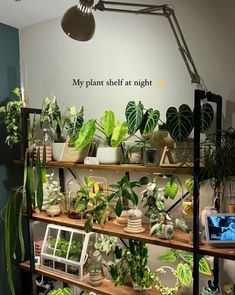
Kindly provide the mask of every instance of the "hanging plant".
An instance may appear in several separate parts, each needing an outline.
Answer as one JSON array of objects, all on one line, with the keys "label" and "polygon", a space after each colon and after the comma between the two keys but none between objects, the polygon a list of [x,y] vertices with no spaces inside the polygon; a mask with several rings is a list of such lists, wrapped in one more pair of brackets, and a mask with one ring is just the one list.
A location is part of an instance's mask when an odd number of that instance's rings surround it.
[{"label": "hanging plant", "polygon": [[174,107],[169,107],[166,113],[166,123],[168,131],[173,139],[177,141],[181,141],[181,142],[186,140],[190,134],[193,128],[193,113],[188,105],[184,104],[183,104],[179,107],[179,111]]}]

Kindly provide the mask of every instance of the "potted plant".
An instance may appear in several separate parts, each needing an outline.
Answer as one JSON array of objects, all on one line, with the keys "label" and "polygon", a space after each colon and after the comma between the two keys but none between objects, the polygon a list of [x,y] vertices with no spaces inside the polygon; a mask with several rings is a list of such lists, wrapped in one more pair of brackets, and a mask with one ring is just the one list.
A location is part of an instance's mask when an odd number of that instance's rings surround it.
[{"label": "potted plant", "polygon": [[[188,138],[192,131],[194,126],[194,114],[190,107],[185,104],[181,104],[178,110],[174,107],[168,107],[166,114],[166,121],[167,129],[170,135],[176,142],[176,156],[179,162],[183,163],[192,162],[193,153],[192,152],[193,145],[193,141]],[[208,130],[212,123],[214,118],[214,112],[212,106],[208,103],[204,103],[201,107],[200,133],[204,133]]]},{"label": "potted plant", "polygon": [[133,288],[136,290],[143,290],[150,289],[154,281],[155,275],[147,266],[148,260],[148,249],[146,244],[136,240],[129,240],[129,249],[124,249],[120,247],[116,247],[114,253],[114,257],[110,269],[111,274],[114,280],[115,286],[119,285],[124,285],[126,282],[128,277],[130,276],[133,284]]},{"label": "potted plant", "polygon": [[[160,291],[161,294],[168,295],[177,295],[179,291],[180,287],[180,283],[178,279],[176,271],[171,267],[167,266],[163,266],[155,270],[155,277],[156,289]],[[170,286],[162,283],[162,276],[167,276],[169,280],[169,276],[170,276]],[[173,279],[172,281],[171,277],[173,277]]]},{"label": "potted plant", "polygon": [[86,219],[84,227],[86,232],[90,232],[92,229],[94,221],[103,227],[105,225],[106,221],[111,214],[113,209],[109,203],[108,199],[104,192],[100,190],[99,184],[94,181],[90,181],[86,176],[85,178],[85,186],[83,187],[78,191],[81,197],[79,202],[78,203],[81,207],[80,212],[82,212],[83,211],[86,215]]},{"label": "potted plant", "polygon": [[53,217],[60,214],[61,212],[61,202],[63,201],[64,197],[62,191],[61,193],[61,188],[59,184],[59,181],[54,178],[54,173],[52,173],[46,175],[47,179],[45,183],[45,188],[47,191],[47,206],[46,211],[48,215]]},{"label": "potted plant", "polygon": [[97,287],[101,285],[102,283],[101,262],[97,261],[98,260],[93,260],[90,265],[89,270],[89,284],[94,287]]},{"label": "potted plant", "polygon": [[221,208],[221,212],[225,211],[225,202],[224,198],[226,187],[231,191],[231,183],[232,179],[231,176],[235,171],[234,167],[235,163],[235,155],[234,148],[230,141],[227,138],[225,132],[221,132],[221,146],[217,146],[214,144],[215,140],[215,134],[212,134],[209,138],[210,143],[209,148],[210,152],[206,153],[204,163],[205,161],[205,166],[204,173],[203,177],[207,179],[208,177],[213,190],[213,205],[217,208],[215,209]]},{"label": "potted plant", "polygon": [[[157,124],[160,117],[160,112],[151,108],[145,109],[140,100],[137,104],[135,101],[130,101],[127,105],[125,110],[125,114],[128,126],[128,133],[131,137],[135,135],[138,138],[139,142],[126,143],[124,150],[125,154],[124,155],[125,162],[130,163],[139,163],[143,153],[143,149],[146,147],[150,147],[149,139]],[[141,132],[140,133],[141,137],[136,135],[137,131]]]},{"label": "potted plant", "polygon": [[94,244],[95,250],[93,254],[96,258],[96,259],[102,263],[103,267],[103,271],[104,275],[107,280],[111,280],[112,278],[110,272],[110,267],[113,255],[115,249],[118,245],[118,238],[101,234],[102,235],[99,235]]},{"label": "potted plant", "polygon": [[[177,263],[176,274],[181,285],[189,289],[192,284],[193,276],[192,270],[193,266],[193,253],[188,252],[183,250],[173,249],[170,250],[159,255],[158,258],[160,261],[170,263]],[[209,263],[208,262],[205,257],[202,257],[199,262],[199,272],[204,275],[211,276],[212,274]],[[181,294],[183,292],[182,288],[181,290]]]},{"label": "potted plant", "polygon": [[96,122],[96,128],[100,133],[100,135],[96,135],[104,144],[104,146],[99,145],[97,149],[97,156],[100,164],[109,164],[120,163],[121,159],[121,150],[120,146],[126,135],[128,130],[127,123],[125,122],[120,122],[115,120],[115,116],[113,111],[109,110],[110,111],[106,111],[100,121],[101,122]]},{"label": "potted plant", "polygon": [[[53,253],[55,249],[55,257],[56,256],[66,258],[68,250],[69,250],[69,254],[67,259],[78,262],[80,259],[82,251],[82,242],[78,240],[77,241],[73,240],[72,241],[70,245],[70,241],[62,238],[59,239],[52,239],[50,243],[51,252]],[[55,248],[55,246],[56,247],[56,251]]]},{"label": "potted plant", "polygon": [[112,191],[110,195],[108,197],[109,202],[113,200],[115,200],[116,201],[115,212],[118,217],[117,219],[117,223],[125,226],[127,225],[128,215],[129,205],[129,201],[131,201],[134,206],[138,206],[138,197],[134,190],[135,187],[140,187],[143,185],[147,184],[149,178],[145,177],[141,177],[138,181],[130,181],[130,179],[129,172],[126,172],[124,176],[115,184],[111,184],[110,187],[116,190]]},{"label": "potted plant", "polygon": [[[144,202],[144,207],[147,207],[147,210],[145,214],[149,219],[151,224],[150,235],[156,235],[160,238],[169,240],[173,238],[174,230],[174,221],[172,216],[166,211],[165,206],[165,201],[167,198],[174,199],[178,191],[178,184],[175,182],[174,177],[171,177],[171,180],[166,183],[165,187],[159,188],[156,182],[156,177],[152,182],[148,183],[147,187],[148,188],[141,193],[141,201]],[[175,225],[184,231],[187,231],[187,227],[184,221],[177,218],[175,221]]]},{"label": "potted plant", "polygon": [[59,161],[66,162],[83,162],[88,153],[91,141],[95,132],[95,120],[90,120],[84,123],[84,118],[83,120],[84,113],[84,109],[82,106],[78,111],[74,105],[73,107],[69,108],[69,112],[68,123],[66,129],[68,136],[66,142],[63,146],[62,152]]}]

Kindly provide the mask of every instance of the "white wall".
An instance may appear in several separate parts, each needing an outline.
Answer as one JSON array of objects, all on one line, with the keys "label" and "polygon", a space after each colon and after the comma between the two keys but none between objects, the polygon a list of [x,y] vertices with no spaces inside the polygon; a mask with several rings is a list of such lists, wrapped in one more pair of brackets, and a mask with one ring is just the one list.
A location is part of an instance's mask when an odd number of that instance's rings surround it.
[{"label": "white wall", "polygon": [[[75,41],[67,37],[63,32],[60,26],[60,19],[53,19],[49,21],[20,29],[20,44],[21,58],[25,66],[23,71],[26,88],[30,91],[30,107],[40,107],[43,98],[53,93],[57,96],[59,103],[65,107],[75,104],[79,106],[84,105],[87,118],[99,118],[106,109],[113,109],[119,119],[124,119],[124,112],[125,106],[129,100],[141,100],[146,107],[153,107],[161,110],[161,119],[165,120],[165,110],[172,105],[178,106],[183,103],[193,106],[193,87],[190,83],[190,78],[179,52],[174,38],[166,19],[147,16],[107,13],[98,11],[94,13],[96,20],[96,32],[93,39],[84,43]],[[229,0],[176,0],[167,1],[175,7],[175,11],[198,70],[210,91],[220,94],[224,98],[223,109],[225,120],[224,127],[235,126],[235,0]],[[111,79],[115,80],[121,78],[132,81],[146,78],[153,81],[154,86],[145,88],[126,86],[113,87],[103,86],[84,87],[80,88],[72,85],[72,79],[91,80],[106,80]],[[235,281],[235,278],[230,269],[225,267],[224,277],[228,276]],[[165,81],[162,87],[158,84],[161,80]],[[155,263],[156,254],[151,262]],[[156,0],[151,2],[156,4]]]}]

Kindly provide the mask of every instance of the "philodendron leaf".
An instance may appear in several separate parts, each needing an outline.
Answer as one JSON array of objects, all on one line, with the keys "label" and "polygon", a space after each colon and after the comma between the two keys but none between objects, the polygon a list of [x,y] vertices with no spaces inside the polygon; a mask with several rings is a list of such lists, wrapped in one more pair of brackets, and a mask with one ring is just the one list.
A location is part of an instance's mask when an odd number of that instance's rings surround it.
[{"label": "philodendron leaf", "polygon": [[170,198],[173,199],[174,199],[178,191],[178,187],[177,183],[174,182],[170,183],[172,182],[167,182],[166,186],[165,187],[165,195]]},{"label": "philodendron leaf", "polygon": [[120,199],[119,199],[116,204],[116,206],[115,211],[117,216],[120,216],[124,208],[122,203]]},{"label": "philodendron leaf", "polygon": [[114,129],[115,123],[115,116],[113,111],[105,111],[103,118],[103,123],[104,131],[107,137],[110,137],[112,134]]},{"label": "philodendron leaf", "polygon": [[193,195],[194,187],[194,179],[192,178],[187,178],[185,181],[185,185],[187,190],[191,196]]},{"label": "philodendron leaf", "polygon": [[177,141],[184,141],[187,139],[191,132],[193,128],[193,114],[189,106],[185,104],[183,104],[179,107],[179,111],[174,107],[169,107],[166,113],[166,123],[168,131],[173,139]]},{"label": "philodendron leaf", "polygon": [[171,250],[168,251],[160,254],[158,257],[158,260],[164,262],[175,262],[177,257],[176,258],[175,251],[171,249]]},{"label": "philodendron leaf", "polygon": [[156,234],[162,230],[162,225],[163,224],[158,223],[154,224],[151,228],[150,233],[151,236],[155,236]]},{"label": "philodendron leaf", "polygon": [[178,255],[180,259],[181,259],[185,262],[189,264],[191,264],[191,262],[193,259],[193,254],[187,251],[181,250],[177,250]]},{"label": "philodendron leaf", "polygon": [[78,150],[79,150],[85,147],[91,142],[95,132],[96,127],[95,126],[95,120],[90,120],[85,123],[84,124],[80,130],[79,135],[75,142],[75,149]]},{"label": "philodendron leaf", "polygon": [[169,225],[166,229],[166,236],[168,240],[171,240],[173,237],[174,232],[173,227],[174,226]]},{"label": "philodendron leaf", "polygon": [[213,121],[214,117],[214,111],[212,107],[209,103],[206,103],[202,105],[201,109],[200,126],[200,132],[203,133],[210,127]]},{"label": "philodendron leaf", "polygon": [[122,122],[117,122],[113,130],[111,141],[111,146],[114,147],[118,147],[125,138],[126,135],[128,131],[128,127],[126,122],[120,123]]},{"label": "philodendron leaf", "polygon": [[206,257],[205,259],[204,257],[200,259],[199,264],[199,272],[202,274],[206,275],[211,276],[212,274],[208,261],[207,262]]},{"label": "philodendron leaf", "polygon": [[143,108],[144,108],[143,104],[139,101],[139,103],[137,104],[133,101],[129,101],[126,107],[125,114],[128,126],[128,132],[130,135],[134,135],[135,133],[139,128],[142,122],[143,116]]},{"label": "philodendron leaf", "polygon": [[149,136],[152,133],[156,126],[160,117],[160,113],[158,110],[154,110],[151,108],[145,112],[145,113],[143,117],[142,123],[140,127],[140,131],[141,135],[145,136]]},{"label": "philodendron leaf", "polygon": [[182,218],[177,218],[176,217],[175,222],[176,227],[184,232],[188,232],[188,227],[184,219]]},{"label": "philodendron leaf", "polygon": [[192,282],[192,271],[187,263],[179,263],[176,270],[177,274],[177,276],[181,284],[189,288]]}]

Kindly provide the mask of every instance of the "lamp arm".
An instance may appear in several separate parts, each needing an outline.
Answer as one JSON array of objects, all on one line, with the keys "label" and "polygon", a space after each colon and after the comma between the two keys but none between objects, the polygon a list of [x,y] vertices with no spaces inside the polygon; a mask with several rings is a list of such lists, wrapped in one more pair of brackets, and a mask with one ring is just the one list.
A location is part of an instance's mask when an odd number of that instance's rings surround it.
[{"label": "lamp arm", "polygon": [[[175,38],[180,52],[188,71],[191,78],[191,83],[201,84],[201,79],[194,62],[184,37],[173,9],[167,5],[158,5],[144,4],[134,3],[120,2],[106,1],[100,0],[93,8],[96,10],[114,12],[128,13],[137,14],[144,14],[151,15],[164,16],[167,18]],[[110,8],[105,6],[118,6],[120,7],[124,6],[124,8]],[[125,9],[126,5],[135,9]]]}]

